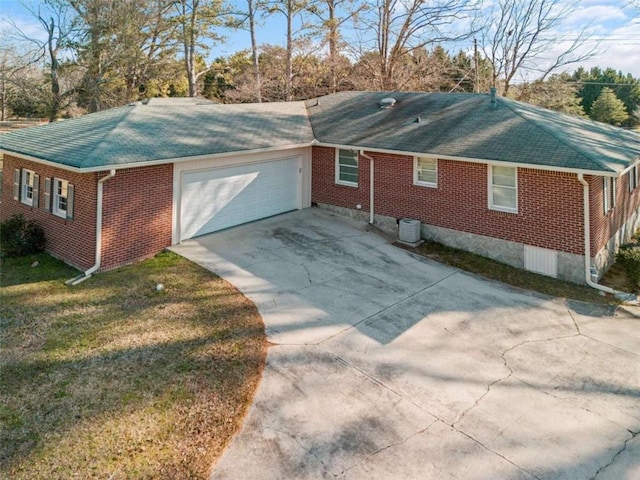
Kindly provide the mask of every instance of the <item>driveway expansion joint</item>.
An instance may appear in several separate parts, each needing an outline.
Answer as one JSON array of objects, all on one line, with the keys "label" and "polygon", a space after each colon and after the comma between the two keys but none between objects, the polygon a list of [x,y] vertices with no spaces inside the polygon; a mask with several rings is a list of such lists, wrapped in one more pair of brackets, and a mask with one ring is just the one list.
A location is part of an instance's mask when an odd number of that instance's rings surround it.
[{"label": "driveway expansion joint", "polygon": [[542,478],[528,471],[504,455],[493,449],[489,447],[471,435],[453,425],[443,422],[444,423],[450,426],[457,432],[474,442],[484,449],[501,458],[512,465],[519,470],[524,473],[530,476],[536,480],[543,480]]}]

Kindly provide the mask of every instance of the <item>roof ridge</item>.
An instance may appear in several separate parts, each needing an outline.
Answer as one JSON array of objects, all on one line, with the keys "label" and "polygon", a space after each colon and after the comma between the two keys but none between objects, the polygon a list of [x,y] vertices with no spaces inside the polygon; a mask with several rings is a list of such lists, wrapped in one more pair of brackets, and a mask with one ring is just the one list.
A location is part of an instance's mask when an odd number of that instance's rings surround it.
[{"label": "roof ridge", "polygon": [[[539,109],[544,111],[548,110],[538,106],[528,104],[504,97],[500,97],[500,101],[515,114],[544,131],[546,133],[554,138],[564,145],[574,150],[591,162],[595,164],[600,168],[612,172],[616,171],[607,166],[596,157],[593,156],[591,151],[566,140],[553,129],[543,123],[535,121],[527,117],[513,107],[512,104],[522,105],[535,110]],[[561,112],[553,112],[556,114],[568,117],[573,120],[579,120],[586,121],[586,119],[582,119],[578,117],[573,117]]]},{"label": "roof ridge", "polygon": [[[123,122],[126,117],[136,108],[146,106],[138,102],[135,102],[115,108],[123,110],[123,115],[121,115],[114,126],[106,132],[104,134],[94,147],[90,150],[89,155],[93,157],[94,152],[98,151],[105,141],[107,137],[113,134]],[[106,112],[110,110],[110,109],[104,111]]]}]

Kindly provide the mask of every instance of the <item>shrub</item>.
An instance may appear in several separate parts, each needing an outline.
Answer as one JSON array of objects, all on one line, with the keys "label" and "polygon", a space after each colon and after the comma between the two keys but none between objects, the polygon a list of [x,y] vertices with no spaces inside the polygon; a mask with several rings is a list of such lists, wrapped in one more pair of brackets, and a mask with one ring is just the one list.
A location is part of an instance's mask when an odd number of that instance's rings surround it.
[{"label": "shrub", "polygon": [[39,225],[32,221],[28,220],[21,214],[13,216],[0,224],[0,253],[5,257],[15,257],[24,256],[44,251],[46,242],[44,230]]},{"label": "shrub", "polygon": [[629,277],[635,284],[640,285],[640,244],[636,243],[628,243],[621,246],[620,247],[616,255],[616,262],[620,264],[624,269]]}]

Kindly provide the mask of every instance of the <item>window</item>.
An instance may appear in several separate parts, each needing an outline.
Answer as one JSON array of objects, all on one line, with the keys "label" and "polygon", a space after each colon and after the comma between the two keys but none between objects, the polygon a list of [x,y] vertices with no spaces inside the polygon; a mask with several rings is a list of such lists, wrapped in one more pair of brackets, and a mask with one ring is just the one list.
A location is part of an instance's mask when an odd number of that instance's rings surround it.
[{"label": "window", "polygon": [[437,160],[423,157],[414,157],[414,184],[424,186],[437,187]]},{"label": "window", "polygon": [[638,169],[637,167],[633,167],[627,174],[628,178],[629,192],[632,192],[638,185]]},{"label": "window", "polygon": [[16,170],[14,186],[14,198],[29,206],[38,206],[39,176],[34,173],[34,171],[26,169]]},{"label": "window", "polygon": [[73,219],[74,190],[74,186],[67,181],[59,178],[45,178],[44,209],[51,212],[55,215],[68,220]]},{"label": "window", "polygon": [[358,186],[358,152],[353,150],[336,149],[336,183],[353,186]]},{"label": "window", "polygon": [[517,169],[514,167],[490,166],[489,171],[489,208],[495,210],[510,212],[517,212]]},{"label": "window", "polygon": [[603,177],[603,199],[604,213],[606,214],[615,207],[616,199],[615,183],[615,179],[611,177]]},{"label": "window", "polygon": [[53,187],[53,206],[52,210],[54,214],[61,217],[66,218],[67,214],[68,185],[68,181],[54,178]]}]

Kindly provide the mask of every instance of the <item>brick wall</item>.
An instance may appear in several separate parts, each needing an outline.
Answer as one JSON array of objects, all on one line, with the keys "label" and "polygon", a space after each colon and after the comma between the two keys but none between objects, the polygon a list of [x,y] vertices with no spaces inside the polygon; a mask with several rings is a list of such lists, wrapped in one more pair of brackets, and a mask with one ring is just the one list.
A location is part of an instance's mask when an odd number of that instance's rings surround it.
[{"label": "brick wall", "polygon": [[[46,251],[81,269],[86,269],[94,265],[95,255],[95,222],[97,183],[97,174],[80,174],[25,160],[9,155],[4,155],[2,195],[2,202],[0,206],[0,220],[5,220],[13,215],[22,213],[26,218],[34,221],[44,228],[47,242]],[[45,177],[52,178],[57,177],[68,181],[74,185],[74,218],[69,221],[44,210]],[[14,172],[15,168],[25,168],[33,171],[40,176],[39,195],[39,205],[29,206],[13,199],[13,190]]]},{"label": "brick wall", "polygon": [[[22,212],[26,218],[35,221],[44,228],[47,240],[46,251],[83,270],[90,268],[95,262],[96,205],[98,180],[109,173],[105,172],[80,174],[5,155],[2,191],[2,202],[0,206],[0,221]],[[173,169],[171,165],[119,170],[115,177],[104,183],[103,196],[102,257],[101,270],[106,270],[152,256],[171,244],[172,222],[172,189]],[[44,210],[44,177],[59,177],[74,185],[74,219],[66,220]],[[40,176],[39,205],[31,207],[13,199],[13,181],[15,168],[28,168]]]},{"label": "brick wall", "polygon": [[106,270],[152,256],[172,244],[172,218],[173,164],[119,170],[114,177],[104,184],[103,197],[103,224],[101,269]]},{"label": "brick wall", "polygon": [[591,254],[594,255],[618,232],[640,206],[640,186],[636,187],[632,192],[629,192],[629,179],[628,175],[624,175],[615,181],[616,196],[616,202],[614,208],[605,213],[604,210],[603,181],[602,177],[586,177],[589,183],[590,195],[590,203],[591,241]]},{"label": "brick wall", "polygon": [[[438,188],[432,188],[413,185],[413,157],[391,154],[369,153],[375,160],[374,172],[375,190],[375,213],[398,218],[408,217],[417,219],[426,224],[577,254],[583,254],[582,201],[582,187],[575,174],[556,173],[524,168],[518,168],[518,214],[488,210],[488,165],[446,160],[438,160]],[[326,147],[314,147],[312,161],[312,201],[354,209],[360,203],[364,211],[369,209],[369,161],[360,156],[359,187],[335,186],[335,149]]]}]

